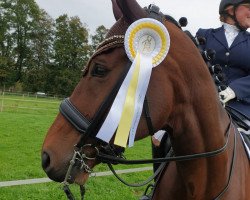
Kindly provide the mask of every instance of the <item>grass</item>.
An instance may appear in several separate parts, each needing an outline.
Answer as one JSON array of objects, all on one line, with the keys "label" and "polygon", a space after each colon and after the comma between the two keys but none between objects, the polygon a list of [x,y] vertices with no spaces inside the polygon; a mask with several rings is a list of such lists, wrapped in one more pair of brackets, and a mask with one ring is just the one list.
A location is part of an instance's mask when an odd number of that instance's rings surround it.
[{"label": "grass", "polygon": [[[86,186],[86,193],[85,200],[138,200],[143,193],[146,187],[134,188],[125,186],[121,183],[113,176],[107,177],[100,177],[90,178]],[[54,199],[61,200],[66,200],[66,197],[60,187],[60,184],[52,183],[20,186],[15,186],[3,188],[0,188],[0,200],[10,200],[14,199],[23,200],[29,200],[27,199],[34,200],[50,200]],[[151,174],[150,172],[144,172],[140,173],[121,176],[128,179],[134,179],[134,181],[139,181],[145,178]],[[76,199],[80,199],[80,195],[78,186],[73,185],[70,187]],[[137,176],[132,178],[130,177],[136,175]]]},{"label": "grass", "polygon": [[[26,101],[17,100],[20,97],[14,96],[4,96],[4,104],[10,106],[16,105],[16,110],[4,109],[0,114],[0,181],[5,181],[27,179],[40,178],[47,177],[41,168],[40,153],[43,140],[48,129],[52,123],[58,111],[59,100],[43,99],[38,101],[34,98],[25,97]],[[143,192],[145,188],[131,188],[123,185],[113,176],[107,177],[91,177],[87,183],[86,200],[108,199],[110,200],[115,199],[137,199]],[[5,187],[0,188],[0,200],[23,199],[66,199],[62,191],[58,189],[60,184],[51,182],[51,183]],[[151,158],[151,152],[149,139],[148,139],[137,142],[134,148],[127,149],[125,154],[128,159],[134,159]],[[146,172],[140,172],[121,175],[129,182],[141,182],[151,175],[150,171]],[[145,165],[127,166],[119,165],[114,168],[119,169],[148,166],[150,165]],[[100,165],[96,167],[95,171],[107,171],[108,169],[106,165]],[[23,109],[19,109],[19,106],[33,108],[35,104],[37,108],[42,108],[45,110],[35,109]],[[79,194],[78,187],[73,186],[73,192],[77,195]],[[1,103],[1,97],[0,95],[0,105]]]},{"label": "grass", "polygon": [[14,113],[12,112],[18,113],[35,114],[39,114],[54,115],[58,112],[58,108],[60,103],[60,101],[56,99],[50,99],[33,97],[25,96],[1,95],[0,96],[0,109],[4,111],[5,112],[9,112]]},{"label": "grass", "polygon": [[[0,158],[1,161],[0,166],[1,169],[0,174],[0,180],[26,179],[32,177],[43,177],[44,175],[40,168],[40,153],[43,139],[48,128],[50,124],[53,120],[54,116],[30,115],[31,114],[14,113],[2,112],[0,115],[0,120],[1,134],[0,147],[1,151]],[[6,170],[8,173],[7,175]]]}]

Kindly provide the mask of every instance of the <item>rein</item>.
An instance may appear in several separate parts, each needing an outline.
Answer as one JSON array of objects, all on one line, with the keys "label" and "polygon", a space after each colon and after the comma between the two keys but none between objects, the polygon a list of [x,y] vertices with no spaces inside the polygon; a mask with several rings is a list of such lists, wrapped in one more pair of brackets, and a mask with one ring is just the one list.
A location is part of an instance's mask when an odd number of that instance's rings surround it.
[{"label": "rein", "polygon": [[236,132],[237,133],[235,129],[235,126],[234,128],[234,140],[233,153],[231,162],[229,174],[227,183],[225,187],[224,188],[214,200],[220,200],[220,199],[228,189],[229,186],[231,181],[233,170],[235,165],[236,155],[236,149],[237,145],[236,145],[237,143],[236,138],[237,140],[236,136]]},{"label": "rein", "polygon": [[[82,148],[79,149],[76,144],[74,154],[70,162],[70,165],[66,174],[65,179],[63,183],[63,189],[67,196],[69,200],[74,200],[74,197],[69,188],[68,180],[70,176],[72,168],[75,164],[76,160],[80,161],[81,165],[80,169],[83,169],[86,173],[91,173],[92,171],[85,162],[87,160],[97,160],[108,165],[110,169],[115,176],[119,180],[124,184],[131,187],[140,187],[145,185],[152,181],[160,172],[164,169],[166,162],[177,161],[181,162],[186,161],[202,158],[207,158],[211,157],[216,156],[224,152],[228,145],[230,134],[230,130],[232,126],[232,120],[230,116],[230,122],[226,130],[226,141],[224,145],[220,148],[216,150],[202,153],[199,153],[181,156],[177,156],[161,158],[154,159],[136,160],[127,160],[123,158],[119,155],[114,154],[112,155],[103,153],[99,148],[91,144],[87,144],[83,146],[91,147],[95,149],[96,153],[94,157],[89,157],[82,152]],[[113,170],[112,164],[124,164],[128,165],[139,164],[148,164],[151,163],[161,163],[160,167],[156,171],[153,175],[143,182],[138,184],[131,184],[126,182],[118,176],[114,169]],[[213,200],[219,200],[222,195],[226,192],[230,184],[235,161],[236,153],[236,132],[234,138],[234,143],[233,154],[231,163],[230,168],[229,177],[226,185],[216,198]],[[85,188],[81,184],[80,188],[81,196],[81,200],[84,200]]]},{"label": "rein", "polygon": [[134,164],[142,164],[159,163],[175,161],[187,161],[202,158],[207,158],[215,156],[220,154],[224,152],[227,147],[229,139],[230,133],[230,129],[232,125],[232,121],[230,117],[230,123],[227,128],[226,133],[226,141],[224,145],[220,148],[216,150],[202,153],[191,154],[189,155],[177,156],[162,158],[151,159],[139,160],[127,160],[120,158],[115,157],[105,154],[104,154],[101,152],[100,151],[96,158],[96,159],[102,162],[102,163],[119,164],[133,165]]}]

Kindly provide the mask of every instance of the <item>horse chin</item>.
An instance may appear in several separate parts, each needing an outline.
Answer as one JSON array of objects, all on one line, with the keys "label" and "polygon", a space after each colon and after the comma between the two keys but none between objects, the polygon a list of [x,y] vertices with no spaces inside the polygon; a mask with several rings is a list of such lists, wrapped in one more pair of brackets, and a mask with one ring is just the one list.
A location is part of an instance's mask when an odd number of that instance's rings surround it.
[{"label": "horse chin", "polygon": [[89,177],[89,173],[83,172],[84,173],[79,173],[75,178],[74,183],[78,184],[79,185],[84,185],[87,181]]},{"label": "horse chin", "polygon": [[[71,175],[71,181],[72,181],[77,184],[80,185],[84,185],[87,181],[89,177],[90,173],[85,171],[84,169],[79,169],[79,167],[77,164],[73,169]],[[91,171],[93,168],[96,164],[96,163],[92,161],[88,161],[87,163],[86,161],[86,164],[89,168]]]}]

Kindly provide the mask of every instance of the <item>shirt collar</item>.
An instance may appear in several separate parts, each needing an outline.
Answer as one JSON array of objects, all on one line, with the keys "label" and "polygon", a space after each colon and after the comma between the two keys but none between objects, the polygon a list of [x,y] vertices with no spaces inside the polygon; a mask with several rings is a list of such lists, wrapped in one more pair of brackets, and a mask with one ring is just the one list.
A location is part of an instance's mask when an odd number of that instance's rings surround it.
[{"label": "shirt collar", "polygon": [[234,25],[233,25],[226,23],[222,23],[223,26],[226,32],[231,32],[239,34],[238,33],[240,32],[239,28],[238,28]]}]

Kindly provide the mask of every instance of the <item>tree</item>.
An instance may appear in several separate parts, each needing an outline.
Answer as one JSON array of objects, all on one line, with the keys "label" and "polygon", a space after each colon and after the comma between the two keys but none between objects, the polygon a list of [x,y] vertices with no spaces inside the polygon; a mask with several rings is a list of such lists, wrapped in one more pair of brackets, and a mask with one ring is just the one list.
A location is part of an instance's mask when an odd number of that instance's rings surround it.
[{"label": "tree", "polygon": [[54,48],[55,50],[55,63],[62,68],[67,69],[65,68],[78,69],[76,70],[81,69],[86,62],[88,58],[87,53],[89,48],[88,43],[88,33],[87,29],[83,26],[78,17],[73,17],[69,19],[67,15],[63,15],[56,19],[56,28]]},{"label": "tree", "polygon": [[30,49],[32,53],[31,60],[31,62],[33,62],[31,66],[34,68],[40,69],[45,66],[50,64],[53,60],[54,52],[53,48],[54,32],[54,20],[43,10],[41,10],[40,14],[35,24],[34,25],[34,30],[33,30],[31,35],[30,36]]},{"label": "tree", "polygon": [[14,80],[14,75],[13,71],[14,67],[14,63],[15,61],[13,57],[13,53],[14,41],[10,32],[11,28],[11,15],[9,11],[7,11],[11,9],[11,2],[7,0],[4,0],[0,1],[0,87],[3,87],[3,85],[9,86],[13,84]]},{"label": "tree", "polygon": [[61,71],[59,75],[55,77],[55,94],[57,94],[63,96],[69,96],[72,92],[80,78],[79,73],[74,73],[76,72],[69,69],[65,69]]},{"label": "tree", "polygon": [[101,42],[105,39],[105,35],[107,34],[108,30],[109,29],[104,28],[106,27],[102,25],[100,26],[96,29],[95,34],[91,36],[92,44],[92,53],[93,53]]},{"label": "tree", "polygon": [[16,77],[16,81],[22,81],[22,76],[24,71],[29,68],[32,67],[32,53],[30,45],[31,43],[31,37],[33,33],[36,28],[36,24],[39,19],[40,15],[40,10],[36,3],[32,0],[12,0],[12,27],[11,27],[13,31],[12,37],[14,38],[15,42],[15,46],[14,51],[16,63],[15,62]]},{"label": "tree", "polygon": [[91,37],[93,45],[88,44],[89,35],[86,26],[82,24],[78,17],[73,17],[69,18],[66,14],[59,17],[54,21],[45,11],[40,9],[34,0],[0,0],[0,87],[4,85],[9,86],[13,86],[17,83],[26,90],[35,92],[40,91],[57,95],[69,95],[79,80],[80,78],[80,70],[82,70],[96,46],[103,40],[107,30],[104,26],[98,27],[95,35]]},{"label": "tree", "polygon": [[54,52],[53,48],[54,26],[54,21],[46,12],[42,10],[39,15],[38,19],[34,25],[34,29],[30,35],[30,41],[29,48],[32,53],[27,58],[29,61],[29,67],[24,70],[23,79],[22,77],[23,86],[25,90],[34,92],[41,91],[48,92],[46,86],[46,82],[51,80],[47,79],[50,72],[48,66],[53,65],[53,58]]},{"label": "tree", "polygon": [[12,84],[18,81],[22,81],[23,74],[28,70],[26,69],[32,68],[34,63],[33,56],[33,52],[31,46],[33,37],[35,32],[39,26],[39,20],[42,15],[39,8],[36,3],[32,0],[1,0],[0,7],[1,13],[0,17],[1,23],[0,40],[1,64],[1,70],[7,72],[8,77],[12,77]]},{"label": "tree", "polygon": [[[62,95],[70,94],[69,93],[70,90],[71,92],[79,80],[80,76],[79,77],[80,71],[86,63],[88,59],[88,53],[90,48],[88,44],[88,33],[87,29],[83,26],[78,17],[73,17],[69,18],[67,15],[63,15],[56,19],[55,29],[55,40],[54,44],[55,56],[55,63],[56,69],[60,70],[55,78],[57,81],[57,89],[56,93]],[[60,79],[58,76],[60,73]],[[68,75],[69,77],[65,76]]]},{"label": "tree", "polygon": [[41,74],[41,69],[52,62],[53,62],[53,34],[54,22],[49,15],[38,7],[34,0],[1,0],[0,3],[0,84],[15,85],[15,82],[19,82],[26,88],[34,89],[36,83],[34,81],[33,85],[29,84],[30,74]]}]

